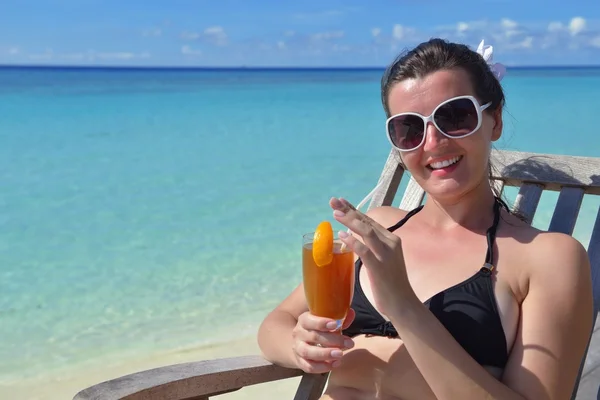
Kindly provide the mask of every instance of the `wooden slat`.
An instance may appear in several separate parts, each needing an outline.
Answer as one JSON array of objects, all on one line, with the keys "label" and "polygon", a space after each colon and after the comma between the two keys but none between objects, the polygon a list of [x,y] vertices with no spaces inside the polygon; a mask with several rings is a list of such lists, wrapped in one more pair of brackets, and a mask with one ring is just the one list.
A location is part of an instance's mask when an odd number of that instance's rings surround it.
[{"label": "wooden slat", "polygon": [[571,400],[584,400],[600,398],[600,320],[595,312],[594,319],[594,327],[586,348],[584,355],[584,360],[581,364],[571,397]]},{"label": "wooden slat", "polygon": [[246,356],[241,357],[177,364],[148,370],[124,376],[92,386],[79,392],[73,400],[180,400],[199,399],[239,389],[243,387],[302,375],[303,371],[276,366],[258,356]]},{"label": "wooden slat", "polygon": [[[595,332],[588,344],[584,358],[584,362],[580,369],[575,392],[572,398],[583,399],[594,390],[589,388],[590,384],[595,385],[596,389],[596,395],[600,397],[600,389],[598,382],[594,382],[597,376],[600,376],[600,339],[599,341],[600,329],[596,328]],[[597,326],[598,314],[600,310],[600,209],[598,212],[587,251],[589,257],[591,269],[593,294],[594,298],[594,318]],[[583,385],[577,397],[574,396],[581,381]]]},{"label": "wooden slat", "polygon": [[563,186],[586,187],[585,192],[591,194],[600,194],[600,158],[542,154],[522,152],[493,150],[491,157],[495,172],[493,177],[504,179],[507,186],[519,186],[524,182],[543,182],[546,190],[560,191]]},{"label": "wooden slat", "polygon": [[387,206],[391,205],[396,194],[402,178],[404,170],[400,163],[400,158],[398,154],[394,149],[389,154],[378,182],[383,183],[371,200],[368,207],[368,210],[382,205]]},{"label": "wooden slat", "polygon": [[307,374],[303,376],[300,383],[296,393],[293,400],[317,400],[321,397],[327,381],[329,373],[325,373],[323,374]]},{"label": "wooden slat", "polygon": [[410,180],[405,191],[399,207],[401,209],[409,211],[414,209],[419,206],[422,202],[425,195],[425,192],[411,176]]},{"label": "wooden slat", "polygon": [[584,195],[584,188],[566,187],[561,190],[548,230],[552,232],[559,232],[572,235],[583,199]]},{"label": "wooden slat", "polygon": [[588,248],[588,253],[592,270],[592,278],[594,297],[596,310],[600,312],[600,209],[598,212]]},{"label": "wooden slat", "polygon": [[528,183],[523,185],[520,189],[514,204],[514,211],[518,213],[524,217],[527,223],[531,223],[538,206],[543,189],[542,185]]}]

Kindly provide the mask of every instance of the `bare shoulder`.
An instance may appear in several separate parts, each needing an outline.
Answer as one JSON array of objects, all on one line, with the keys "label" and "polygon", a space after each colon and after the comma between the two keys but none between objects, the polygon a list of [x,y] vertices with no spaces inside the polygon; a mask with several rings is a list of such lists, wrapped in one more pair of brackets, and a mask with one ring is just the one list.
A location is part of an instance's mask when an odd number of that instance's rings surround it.
[{"label": "bare shoulder", "polygon": [[568,398],[571,394],[592,327],[593,315],[593,301],[590,263],[586,249],[578,240],[566,234],[542,231],[532,227],[506,224],[503,229],[505,238],[511,247],[509,254],[512,269],[521,273],[524,288],[521,306],[521,320],[508,363],[503,376],[503,382],[527,398],[546,399]]},{"label": "bare shoulder", "polygon": [[524,262],[521,267],[526,269],[530,276],[534,277],[540,274],[547,275],[582,273],[590,274],[590,266],[587,251],[581,242],[569,235],[561,233],[545,231],[531,226],[513,215],[506,215],[504,219],[507,223],[501,231],[500,236],[508,236],[514,244],[514,250]]},{"label": "bare shoulder", "polygon": [[408,212],[399,208],[391,206],[382,206],[378,207],[375,207],[367,211],[365,214],[381,225],[387,228],[395,224],[403,218],[405,217]]},{"label": "bare shoulder", "polygon": [[526,251],[525,255],[527,260],[528,275],[533,279],[555,280],[559,282],[567,282],[563,279],[577,279],[591,276],[591,268],[587,251],[581,242],[569,235],[561,233],[544,231],[528,226],[522,234],[521,240],[526,239],[530,240],[522,242]]}]

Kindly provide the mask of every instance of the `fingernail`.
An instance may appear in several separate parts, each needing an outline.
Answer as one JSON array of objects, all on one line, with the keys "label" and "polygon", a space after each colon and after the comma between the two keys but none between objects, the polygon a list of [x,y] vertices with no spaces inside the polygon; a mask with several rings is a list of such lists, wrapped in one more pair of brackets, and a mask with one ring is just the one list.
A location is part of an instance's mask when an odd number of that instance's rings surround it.
[{"label": "fingernail", "polygon": [[345,231],[339,231],[338,233],[338,237],[342,239],[345,239],[349,237],[350,235]]},{"label": "fingernail", "polygon": [[336,217],[340,217],[340,218],[345,216],[345,213],[339,210],[334,210],[333,215]]},{"label": "fingernail", "polygon": [[332,364],[331,364],[333,368],[335,368],[341,365],[341,361],[339,360],[334,361]]},{"label": "fingernail", "polygon": [[348,339],[344,340],[344,347],[348,349],[352,348],[354,346],[354,342],[351,340]]},{"label": "fingernail", "polygon": [[341,358],[343,356],[343,352],[340,350],[332,350],[331,353],[331,357],[337,358]]},{"label": "fingernail", "polygon": [[337,327],[337,323],[335,321],[331,321],[326,324],[326,328],[329,329],[335,329]]}]

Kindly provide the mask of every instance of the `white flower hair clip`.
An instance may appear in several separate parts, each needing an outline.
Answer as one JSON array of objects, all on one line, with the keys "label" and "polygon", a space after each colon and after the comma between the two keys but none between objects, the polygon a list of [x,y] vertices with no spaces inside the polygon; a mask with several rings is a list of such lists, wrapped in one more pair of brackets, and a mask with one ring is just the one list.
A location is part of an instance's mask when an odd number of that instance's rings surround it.
[{"label": "white flower hair clip", "polygon": [[479,45],[477,49],[477,53],[481,55],[489,66],[491,70],[500,82],[506,73],[506,68],[503,64],[499,63],[493,63],[493,46],[489,45],[485,45],[484,40],[482,40]]}]

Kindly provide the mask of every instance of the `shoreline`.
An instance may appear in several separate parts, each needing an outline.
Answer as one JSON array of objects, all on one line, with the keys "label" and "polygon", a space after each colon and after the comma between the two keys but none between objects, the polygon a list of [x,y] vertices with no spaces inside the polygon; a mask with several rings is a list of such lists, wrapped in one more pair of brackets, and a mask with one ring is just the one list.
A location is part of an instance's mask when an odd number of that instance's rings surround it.
[{"label": "shoreline", "polygon": [[[86,368],[80,369],[75,366],[71,369],[52,372],[32,378],[28,378],[8,384],[0,384],[0,398],[4,399],[33,400],[66,400],[71,399],[80,391],[95,384],[129,374],[168,365],[196,361],[260,354],[255,335],[251,334],[228,342],[203,345],[197,347],[182,349],[175,349],[171,351],[145,355],[141,354],[137,357],[115,361],[111,364],[94,365]],[[300,380],[299,377],[276,382],[248,387],[238,391],[218,396],[219,399],[233,400],[244,399],[259,399],[264,398],[265,389],[269,390],[269,395],[279,396],[283,398],[293,398],[296,389]]]}]

